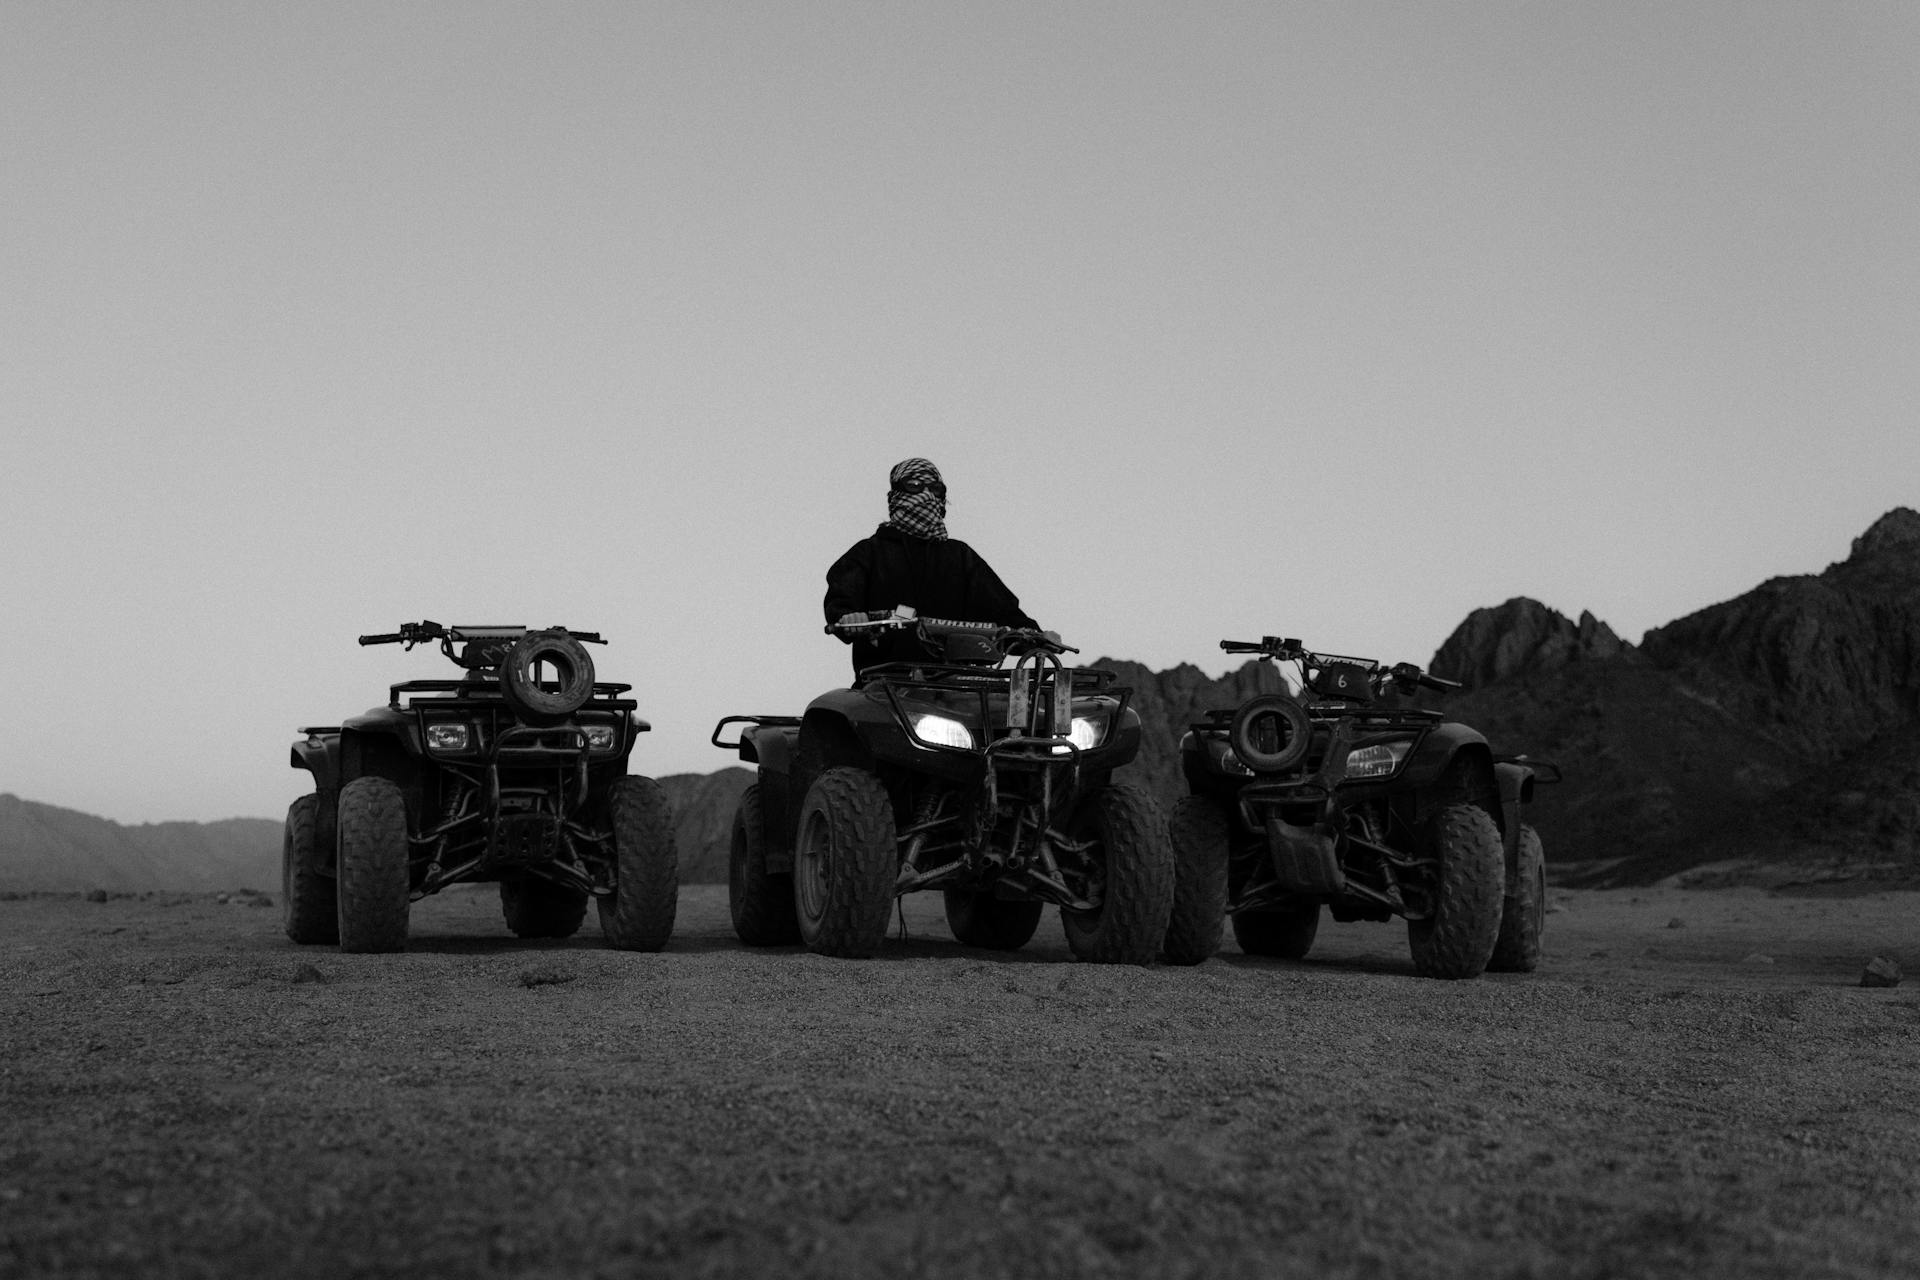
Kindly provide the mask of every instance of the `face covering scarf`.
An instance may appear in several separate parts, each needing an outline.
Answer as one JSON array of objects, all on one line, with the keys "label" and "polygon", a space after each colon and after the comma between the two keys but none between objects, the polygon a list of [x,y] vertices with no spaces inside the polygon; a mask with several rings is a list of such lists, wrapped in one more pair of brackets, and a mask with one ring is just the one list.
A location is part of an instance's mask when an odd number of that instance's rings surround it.
[{"label": "face covering scarf", "polygon": [[946,507],[944,486],[937,467],[925,458],[910,458],[896,465],[890,473],[890,491],[888,496],[889,524],[907,534],[928,539],[944,539],[948,537],[944,522]]}]

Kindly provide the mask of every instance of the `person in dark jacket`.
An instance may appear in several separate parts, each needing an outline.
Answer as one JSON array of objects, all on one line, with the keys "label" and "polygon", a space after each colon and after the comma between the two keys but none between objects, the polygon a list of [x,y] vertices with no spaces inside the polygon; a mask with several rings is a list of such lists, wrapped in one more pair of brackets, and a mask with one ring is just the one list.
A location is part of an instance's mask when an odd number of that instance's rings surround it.
[{"label": "person in dark jacket", "polygon": [[[925,458],[910,458],[891,468],[887,521],[837,559],[828,571],[823,613],[830,623],[862,622],[906,604],[921,616],[1040,629],[989,565],[965,542],[949,537],[945,526],[946,488],[937,467]],[[937,661],[910,628],[857,637],[841,636],[851,645],[854,673],[881,662]]]}]

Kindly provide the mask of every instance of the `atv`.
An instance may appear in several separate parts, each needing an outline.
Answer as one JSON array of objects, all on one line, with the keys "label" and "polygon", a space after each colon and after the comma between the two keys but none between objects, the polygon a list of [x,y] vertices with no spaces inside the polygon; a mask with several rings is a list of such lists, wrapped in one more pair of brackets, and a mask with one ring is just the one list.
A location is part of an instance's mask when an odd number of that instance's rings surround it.
[{"label": "atv", "polygon": [[423,620],[389,634],[359,636],[360,645],[433,643],[467,674],[458,680],[418,680],[392,685],[388,703],[338,725],[302,728],[290,764],[313,774],[315,792],[295,800],[287,816],[283,848],[283,909],[287,935],[298,944],[336,943],[346,952],[404,951],[411,902],[461,882],[497,881],[506,924],[520,938],[565,938],[577,932],[592,897],[607,943],[620,949],[659,950],[671,935],[676,913],[677,859],[669,805],[657,782],[627,774],[628,756],[647,723],[637,718],[627,684],[597,683],[586,643],[605,643],[595,633],[514,626],[452,626]]},{"label": "atv", "polygon": [[[1173,862],[1162,813],[1146,791],[1110,780],[1139,751],[1140,722],[1114,672],[1063,666],[1060,654],[1078,652],[1044,631],[916,617],[905,609],[826,630],[843,636],[912,627],[936,661],[879,663],[860,672],[853,685],[815,698],[802,716],[727,716],[716,725],[711,741],[757,767],[757,780],[741,797],[731,837],[729,900],[735,932],[749,946],[803,943],[815,953],[868,958],[880,947],[897,897],[940,889],[953,936],[966,945],[1011,952],[1029,942],[1047,905],[1058,906],[1068,945],[1079,960],[1148,965],[1161,947],[1173,896]],[[744,726],[733,741],[722,737],[734,723]]]},{"label": "atv", "polygon": [[1200,963],[1217,949],[1226,917],[1244,953],[1298,959],[1310,951],[1323,905],[1336,921],[1406,919],[1414,969],[1424,977],[1472,979],[1485,970],[1527,972],[1538,967],[1545,902],[1544,854],[1539,835],[1520,817],[1538,782],[1557,782],[1561,772],[1549,762],[1494,754],[1481,733],[1406,703],[1416,693],[1459,688],[1406,662],[1388,668],[1370,659],[1315,653],[1291,638],[1264,637],[1260,642],[1221,641],[1222,650],[1298,665],[1300,696],[1273,692],[1209,714],[1182,736],[1180,754],[1189,795],[1176,805],[1169,824],[1178,870],[1177,899],[1164,946],[1170,963]]}]

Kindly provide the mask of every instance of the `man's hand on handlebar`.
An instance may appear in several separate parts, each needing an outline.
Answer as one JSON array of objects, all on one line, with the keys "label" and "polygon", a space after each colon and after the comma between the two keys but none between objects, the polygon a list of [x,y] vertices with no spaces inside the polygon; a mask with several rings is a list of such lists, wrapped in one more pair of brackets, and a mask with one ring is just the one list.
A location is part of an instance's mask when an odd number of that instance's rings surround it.
[{"label": "man's hand on handlebar", "polygon": [[1040,650],[1056,653],[1078,653],[1078,649],[1064,644],[1059,633],[1051,630],[1009,629],[1005,633],[1009,639],[1005,649],[1010,653],[1018,654]]},{"label": "man's hand on handlebar", "polygon": [[893,610],[849,611],[824,627],[826,633],[840,636],[843,640],[850,639],[850,633],[886,630],[915,625],[915,616],[911,610],[897,608]]}]

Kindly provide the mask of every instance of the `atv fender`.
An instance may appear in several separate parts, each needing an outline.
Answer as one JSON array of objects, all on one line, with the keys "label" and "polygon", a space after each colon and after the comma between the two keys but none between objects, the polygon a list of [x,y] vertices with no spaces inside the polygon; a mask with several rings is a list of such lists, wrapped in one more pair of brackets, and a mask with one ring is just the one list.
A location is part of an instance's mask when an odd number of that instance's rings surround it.
[{"label": "atv fender", "polygon": [[[1425,735],[1416,747],[1398,781],[1419,794],[1418,819],[1424,821],[1429,814],[1448,802],[1464,798],[1482,806],[1504,832],[1508,825],[1503,813],[1491,750],[1483,734],[1461,723],[1444,722]],[[1465,795],[1458,792],[1463,786]]]},{"label": "atv fender", "polygon": [[1524,765],[1502,762],[1493,766],[1500,802],[1500,815],[1506,861],[1506,893],[1509,898],[1519,891],[1519,851],[1522,822],[1520,810],[1534,798],[1534,773]]},{"label": "atv fender", "polygon": [[416,779],[421,751],[412,717],[382,708],[345,721],[339,740],[338,777],[340,787],[360,777],[382,777],[405,787]]},{"label": "atv fender", "polygon": [[817,699],[806,711],[799,728],[783,727],[749,731],[757,760],[766,847],[766,865],[769,872],[790,872],[800,808],[813,781],[828,768],[851,766],[872,770],[873,759],[844,713],[831,703],[838,698],[860,696],[848,690]]},{"label": "atv fender", "polygon": [[295,769],[304,769],[313,775],[316,791],[337,791],[339,785],[339,737],[337,733],[326,736],[313,734],[293,744],[290,754],[290,766]]},{"label": "atv fender", "polygon": [[1453,722],[1444,722],[1435,726],[1421,738],[1396,781],[1402,785],[1423,788],[1434,786],[1455,766],[1456,760],[1470,760],[1476,788],[1484,786],[1485,796],[1476,794],[1475,799],[1483,800],[1490,811],[1497,807],[1497,794],[1490,748],[1484,736],[1468,726]]},{"label": "atv fender", "polygon": [[323,733],[313,733],[292,745],[290,763],[293,768],[306,770],[313,776],[317,800],[314,816],[314,844],[322,856],[324,874],[332,875],[337,849],[337,808],[340,767],[340,737],[337,730]]},{"label": "atv fender", "polygon": [[766,855],[767,871],[790,872],[792,863],[792,837],[799,797],[793,794],[793,777],[799,732],[795,727],[753,727],[742,734],[742,758],[756,763]]}]

